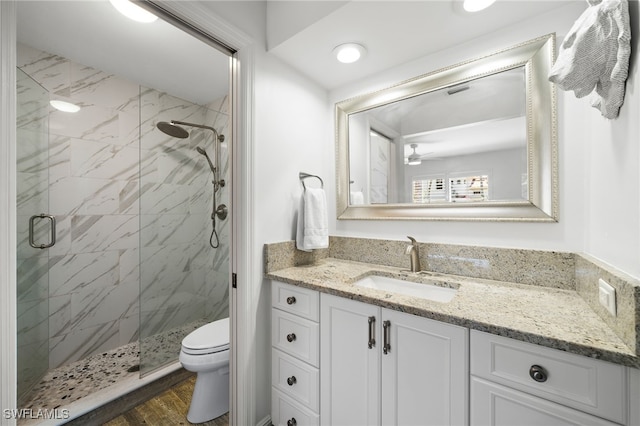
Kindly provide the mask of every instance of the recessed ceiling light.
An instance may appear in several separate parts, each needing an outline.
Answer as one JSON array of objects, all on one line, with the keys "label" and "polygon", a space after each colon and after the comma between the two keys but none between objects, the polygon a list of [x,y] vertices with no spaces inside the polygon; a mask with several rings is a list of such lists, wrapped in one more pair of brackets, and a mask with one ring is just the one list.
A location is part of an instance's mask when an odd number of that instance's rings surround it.
[{"label": "recessed ceiling light", "polygon": [[138,22],[145,23],[150,23],[155,21],[159,18],[153,14],[144,9],[128,0],[110,0],[111,4],[121,13],[127,17]]},{"label": "recessed ceiling light", "polygon": [[50,105],[56,109],[63,112],[73,113],[77,112],[81,109],[78,105],[68,102],[60,100],[50,100]]},{"label": "recessed ceiling light", "polygon": [[464,0],[463,8],[468,12],[477,12],[487,8],[493,4],[496,0]]},{"label": "recessed ceiling light", "polygon": [[366,49],[362,45],[355,43],[347,43],[338,46],[334,48],[333,52],[339,62],[346,63],[352,63],[358,61],[366,53]]}]

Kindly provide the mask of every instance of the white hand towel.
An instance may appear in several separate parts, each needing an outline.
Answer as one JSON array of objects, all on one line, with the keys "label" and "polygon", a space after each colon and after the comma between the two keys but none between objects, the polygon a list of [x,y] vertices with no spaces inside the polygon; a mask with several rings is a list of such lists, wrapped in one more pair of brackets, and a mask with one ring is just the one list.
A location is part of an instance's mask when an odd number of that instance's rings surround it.
[{"label": "white hand towel", "polygon": [[307,188],[304,193],[301,202],[301,207],[298,213],[298,228],[296,238],[296,245],[299,250],[309,251],[315,249],[328,248],[329,243],[328,230],[328,218],[326,200],[326,196],[324,190],[319,188]]},{"label": "white hand towel", "polygon": [[360,205],[364,204],[364,195],[362,191],[351,191],[350,196],[351,194],[351,204],[354,205]]}]

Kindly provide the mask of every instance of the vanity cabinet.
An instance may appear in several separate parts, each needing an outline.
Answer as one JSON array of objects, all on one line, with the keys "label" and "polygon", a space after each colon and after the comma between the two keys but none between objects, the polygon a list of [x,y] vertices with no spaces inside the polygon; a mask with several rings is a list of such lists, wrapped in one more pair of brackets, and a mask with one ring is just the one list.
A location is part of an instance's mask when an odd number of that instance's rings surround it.
[{"label": "vanity cabinet", "polygon": [[520,424],[553,425],[602,425],[629,424],[627,368],[622,366],[503,337],[472,330],[470,340],[471,401],[470,410],[471,425],[510,426]]},{"label": "vanity cabinet", "polygon": [[272,425],[277,426],[319,426],[319,418],[319,292],[274,281],[272,285]]},{"label": "vanity cabinet", "polygon": [[323,293],[321,297],[320,334],[320,363],[321,385],[320,412],[322,425],[457,425],[468,424],[468,330],[463,328]]}]

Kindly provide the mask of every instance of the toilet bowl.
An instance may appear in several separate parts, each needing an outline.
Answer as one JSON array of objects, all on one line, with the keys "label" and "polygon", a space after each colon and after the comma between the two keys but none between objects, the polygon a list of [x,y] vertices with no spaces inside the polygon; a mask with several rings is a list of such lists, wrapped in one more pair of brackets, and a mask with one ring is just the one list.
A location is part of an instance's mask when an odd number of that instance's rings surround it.
[{"label": "toilet bowl", "polygon": [[187,417],[188,421],[192,423],[202,423],[218,417],[229,411],[229,319],[225,318],[202,326],[192,332],[183,339],[179,360],[186,370],[197,373],[196,381]]}]

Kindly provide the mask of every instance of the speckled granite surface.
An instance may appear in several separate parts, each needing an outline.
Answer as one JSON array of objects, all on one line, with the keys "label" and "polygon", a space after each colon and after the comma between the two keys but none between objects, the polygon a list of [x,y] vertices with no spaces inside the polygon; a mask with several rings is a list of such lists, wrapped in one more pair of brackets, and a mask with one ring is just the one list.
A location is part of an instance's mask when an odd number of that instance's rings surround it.
[{"label": "speckled granite surface", "polygon": [[100,390],[105,389],[124,379],[133,377],[137,378],[140,374],[139,369],[140,364],[159,365],[177,360],[180,350],[182,340],[187,334],[206,323],[206,321],[197,321],[152,337],[145,339],[143,343],[146,356],[141,361],[138,341],[128,344],[49,371],[30,393],[29,400],[21,404],[20,408],[37,410],[42,409],[54,409],[63,407]]},{"label": "speckled granite surface", "polygon": [[[590,256],[581,254],[576,256],[576,290],[582,297],[601,318],[635,353],[640,354],[640,306],[640,281]],[[617,316],[613,316],[603,307],[598,302],[598,281],[601,278],[616,289]]]},{"label": "speckled granite surface", "polygon": [[[407,265],[384,265],[361,248],[363,262],[338,258],[348,246],[358,245],[355,241],[341,242],[339,251],[331,248],[308,265],[289,250],[296,248],[291,242],[265,246],[265,273],[268,278],[437,320],[573,353],[639,368],[640,359],[636,354],[636,347],[625,342],[591,307],[589,302],[575,288],[576,255],[564,253],[513,250],[517,260],[507,256],[508,249],[490,249],[484,253],[494,253],[506,250],[493,266],[500,269],[502,265],[513,265],[515,272],[526,264],[530,273],[517,273],[513,276],[526,282],[522,283],[433,272],[417,274],[402,271]],[[430,284],[458,288],[458,292],[450,303],[442,303],[375,290],[358,287],[352,284],[362,277],[374,274],[382,275]],[[536,268],[544,270],[539,276],[544,281],[548,280],[548,270],[557,270],[562,277],[555,282],[563,285],[539,285],[535,277]],[[395,247],[406,247],[404,242],[377,242],[373,247],[377,250],[385,246],[395,253]],[[286,253],[287,259],[274,260],[269,256]],[[512,277],[508,272],[500,271],[498,276]],[[358,251],[350,250],[348,257],[357,256]],[[534,256],[530,263],[525,256],[532,252]],[[386,263],[395,263],[391,256],[386,256]],[[473,251],[465,251],[464,255],[467,260]],[[429,244],[424,244],[425,251],[429,254]],[[376,240],[362,240],[365,245]],[[469,269],[461,268],[462,273],[469,273]],[[483,253],[482,247],[474,253]],[[553,261],[547,265],[547,257]]]}]

